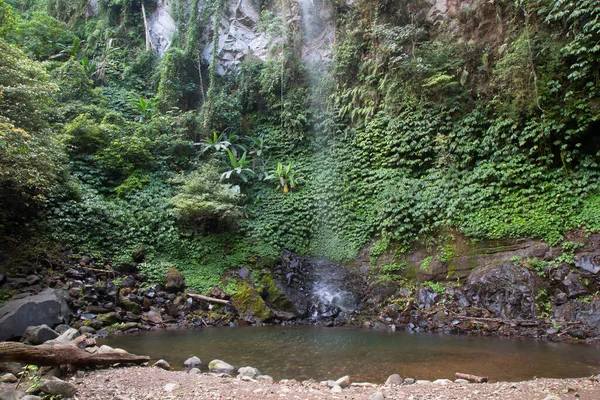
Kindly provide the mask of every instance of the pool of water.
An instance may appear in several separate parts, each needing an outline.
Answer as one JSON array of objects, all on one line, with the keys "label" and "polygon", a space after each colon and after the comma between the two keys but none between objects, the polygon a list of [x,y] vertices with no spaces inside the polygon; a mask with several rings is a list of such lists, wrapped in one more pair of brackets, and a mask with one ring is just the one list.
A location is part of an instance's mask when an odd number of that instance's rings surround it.
[{"label": "pool of water", "polygon": [[276,379],[291,378],[300,380],[312,378],[319,380],[335,379],[348,374],[353,381],[381,383],[391,374],[420,379],[454,378],[455,371],[487,376],[493,381],[520,381],[536,377],[558,378],[587,376],[600,373],[600,346],[594,345],[555,343],[531,340],[432,334],[426,333],[386,332],[362,329],[303,326],[283,327],[282,326],[260,327],[208,328],[194,330],[141,332],[136,334],[113,336],[98,342],[125,349],[136,354],[147,355],[155,360],[163,358],[175,368],[183,369],[183,361],[192,356],[198,356],[205,364],[218,358],[238,367],[251,365]]}]

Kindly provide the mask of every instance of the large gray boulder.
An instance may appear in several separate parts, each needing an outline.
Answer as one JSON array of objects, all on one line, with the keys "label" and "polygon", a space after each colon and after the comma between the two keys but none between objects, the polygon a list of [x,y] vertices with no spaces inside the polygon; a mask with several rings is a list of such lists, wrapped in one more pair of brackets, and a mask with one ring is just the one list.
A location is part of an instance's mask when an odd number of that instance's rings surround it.
[{"label": "large gray boulder", "polygon": [[6,303],[0,308],[0,341],[22,336],[27,327],[45,324],[49,326],[55,326],[62,323],[69,323],[71,316],[71,312],[67,303],[68,296],[64,291],[49,288],[36,295],[28,296],[17,300],[13,300]]},{"label": "large gray boulder", "polygon": [[467,281],[467,291],[471,298],[473,305],[487,309],[499,317],[508,318],[529,319],[535,317],[535,295],[539,286],[537,275],[523,266],[518,266],[507,262],[497,266],[480,266],[473,270]]}]

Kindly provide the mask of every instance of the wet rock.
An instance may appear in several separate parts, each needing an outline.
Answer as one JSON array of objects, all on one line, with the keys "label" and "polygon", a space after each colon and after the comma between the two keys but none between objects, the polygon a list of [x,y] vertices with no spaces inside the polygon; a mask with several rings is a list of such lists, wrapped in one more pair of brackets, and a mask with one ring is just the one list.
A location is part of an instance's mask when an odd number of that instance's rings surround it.
[{"label": "wet rock", "polygon": [[0,394],[0,400],[20,400],[26,395],[25,392],[23,392],[19,390],[9,390]]},{"label": "wet rock", "polygon": [[238,376],[239,378],[244,377],[248,377],[252,379],[257,379],[255,378],[261,375],[261,374],[259,370],[253,367],[249,366],[245,367],[243,367],[239,369],[238,370]]},{"label": "wet rock", "polygon": [[264,382],[271,383],[275,380],[270,376],[268,375],[260,375],[256,377],[256,380],[259,382]]},{"label": "wet rock", "polygon": [[27,282],[28,285],[31,286],[36,284],[40,282],[40,278],[36,275],[30,275],[25,278]]},{"label": "wet rock", "polygon": [[381,392],[374,392],[369,398],[369,400],[385,400],[385,398]]},{"label": "wet rock", "polygon": [[403,383],[403,379],[397,374],[393,374],[388,377],[385,383],[385,385],[400,385]]},{"label": "wet rock", "polygon": [[236,370],[235,369],[232,365],[231,365],[221,360],[215,359],[210,362],[208,366],[210,371],[216,373],[225,373],[229,374]]},{"label": "wet rock", "polygon": [[472,299],[473,305],[485,308],[499,317],[505,318],[532,319],[535,315],[535,296],[538,278],[535,273],[522,266],[516,266],[510,263],[505,263],[501,265],[489,267],[485,266],[477,267],[469,276],[467,283],[468,291]]},{"label": "wet rock", "polygon": [[425,286],[419,288],[417,294],[417,299],[419,308],[431,308],[435,304],[438,299],[440,295],[434,291],[431,287]]},{"label": "wet rock", "polygon": [[588,337],[588,335],[584,330],[577,328],[572,328],[568,330],[568,332],[572,337],[580,339],[584,339]]},{"label": "wet rock", "polygon": [[23,334],[23,338],[27,344],[38,345],[50,340],[57,338],[59,334],[46,325],[45,324],[37,326],[29,326]]},{"label": "wet rock", "polygon": [[344,376],[335,381],[335,385],[337,385],[341,387],[341,388],[345,388],[349,386],[351,382],[349,376],[345,375],[347,376]]},{"label": "wet rock", "polygon": [[182,291],[185,287],[185,283],[183,275],[176,268],[170,267],[167,271],[165,279],[165,286],[166,290],[174,293]]},{"label": "wet rock", "polygon": [[101,314],[97,316],[97,319],[101,321],[102,322],[104,326],[108,326],[121,322],[121,317],[118,313],[113,311],[105,314]]},{"label": "wet rock", "polygon": [[0,378],[0,382],[5,383],[14,383],[18,381],[17,377],[11,373],[9,373],[2,375],[2,377]]},{"label": "wet rock", "polygon": [[568,301],[568,297],[566,293],[562,292],[561,292],[557,294],[555,298],[555,302],[557,305],[561,305],[566,303]]},{"label": "wet rock", "polygon": [[39,389],[45,393],[53,395],[60,395],[66,398],[70,398],[73,397],[77,389],[75,385],[56,378],[52,379],[44,379],[40,382]]},{"label": "wet rock", "polygon": [[388,325],[379,321],[378,321],[373,324],[373,329],[378,330],[388,330]]},{"label": "wet rock", "polygon": [[243,267],[238,271],[238,275],[241,279],[245,280],[249,278],[251,274],[249,269],[245,267]]},{"label": "wet rock", "polygon": [[151,366],[158,368],[166,370],[170,370],[171,368],[170,364],[166,361],[162,359],[160,359],[155,363]]},{"label": "wet rock", "polygon": [[202,365],[202,361],[198,358],[199,357],[193,356],[184,361],[184,365],[186,369],[189,369],[196,368]]},{"label": "wet rock", "polygon": [[54,331],[58,333],[60,335],[67,331],[67,330],[71,328],[69,325],[64,324],[60,324],[54,328]]},{"label": "wet rock", "polygon": [[567,303],[557,307],[554,313],[555,318],[559,320],[570,321],[581,321],[583,325],[591,329],[600,329],[600,300],[595,300],[588,302],[572,300]]},{"label": "wet rock", "polygon": [[47,289],[38,294],[7,302],[0,309],[0,341],[6,340],[11,338],[20,337],[28,326],[35,326],[44,324],[49,326],[53,326],[62,323],[69,323],[71,316],[71,312],[67,303],[68,295],[63,290]]},{"label": "wet rock", "polygon": [[570,272],[567,276],[562,282],[562,285],[567,295],[570,299],[578,297],[589,293],[589,290],[581,283],[579,274],[574,272]]},{"label": "wet rock", "polygon": [[241,318],[245,321],[251,324],[257,324],[273,318],[273,313],[257,291],[252,286],[245,282],[244,282],[236,294],[232,299],[232,303],[238,311]]}]

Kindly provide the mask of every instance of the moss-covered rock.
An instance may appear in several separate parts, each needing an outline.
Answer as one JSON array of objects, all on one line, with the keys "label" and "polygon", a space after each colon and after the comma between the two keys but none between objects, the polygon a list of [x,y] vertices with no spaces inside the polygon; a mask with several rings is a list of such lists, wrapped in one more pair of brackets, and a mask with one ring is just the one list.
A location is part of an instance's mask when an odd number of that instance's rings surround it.
[{"label": "moss-covered rock", "polygon": [[183,275],[177,269],[173,267],[169,267],[166,274],[165,281],[165,286],[166,290],[174,293],[182,291],[185,287],[185,280]]},{"label": "moss-covered rock", "polygon": [[270,305],[280,310],[287,312],[294,313],[295,309],[294,305],[277,287],[271,275],[265,275],[262,280],[264,287],[263,291],[264,295],[264,300]]},{"label": "moss-covered rock", "polygon": [[254,324],[263,322],[273,318],[273,314],[271,310],[262,298],[252,286],[245,282],[243,282],[240,286],[238,291],[232,299],[232,303],[238,311],[241,318],[250,323]]},{"label": "moss-covered rock", "polygon": [[121,322],[121,316],[116,312],[108,312],[110,313],[101,314],[97,316],[97,319],[101,321],[104,325],[104,326],[113,325],[113,324]]}]

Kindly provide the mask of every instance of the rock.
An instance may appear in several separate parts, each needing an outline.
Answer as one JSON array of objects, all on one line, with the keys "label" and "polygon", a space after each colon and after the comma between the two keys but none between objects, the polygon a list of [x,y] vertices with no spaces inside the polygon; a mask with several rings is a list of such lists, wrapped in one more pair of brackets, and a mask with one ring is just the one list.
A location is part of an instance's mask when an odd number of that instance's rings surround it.
[{"label": "rock", "polygon": [[330,391],[333,393],[341,393],[343,391],[342,387],[338,386],[340,385],[336,385],[332,387]]},{"label": "rock", "polygon": [[350,386],[350,380],[349,376],[345,375],[347,376],[342,377],[335,381],[335,385],[337,385],[341,387],[341,388],[345,388],[349,386]]},{"label": "rock", "polygon": [[148,321],[154,324],[162,324],[163,322],[162,316],[158,312],[154,311],[149,311],[145,316]]},{"label": "rock", "polygon": [[42,379],[38,388],[45,393],[53,395],[60,395],[66,398],[70,398],[73,397],[77,389],[75,385],[56,378],[52,379]]},{"label": "rock", "polygon": [[238,276],[243,280],[244,280],[248,279],[251,275],[251,274],[250,270],[246,267],[244,265],[238,272]]},{"label": "rock", "polygon": [[38,396],[32,395],[27,395],[20,399],[23,400],[42,400],[42,398]]},{"label": "rock", "polygon": [[18,375],[23,369],[25,365],[20,363],[12,362],[0,362],[0,373],[11,373],[15,375]]},{"label": "rock", "polygon": [[397,374],[393,374],[388,377],[385,383],[385,385],[401,385],[403,382],[402,378]]},{"label": "rock", "polygon": [[426,308],[431,308],[436,302],[440,296],[439,294],[435,292],[430,286],[419,287],[417,294],[417,299],[419,307]]},{"label": "rock", "polygon": [[137,247],[132,253],[132,258],[134,262],[138,263],[142,263],[145,259],[145,249],[142,247]]},{"label": "rock", "polygon": [[36,295],[30,296],[15,300],[11,300],[0,307],[0,341],[20,337],[28,326],[35,326],[44,324],[49,326],[53,326],[62,323],[68,323],[71,318],[71,312],[67,303],[68,296],[65,291],[49,288]]},{"label": "rock", "polygon": [[381,392],[374,392],[369,398],[369,400],[385,400],[385,398]]},{"label": "rock", "polygon": [[273,314],[271,310],[257,291],[250,285],[246,282],[243,282],[240,286],[238,291],[232,299],[232,303],[237,310],[241,318],[245,321],[251,324],[258,324],[270,319],[273,318]]},{"label": "rock", "polygon": [[456,379],[455,378],[454,383],[459,384],[468,384],[469,382],[468,380],[462,379]]},{"label": "rock", "polygon": [[166,370],[170,370],[171,368],[170,364],[166,361],[162,359],[160,359],[155,363],[151,366],[158,368]]},{"label": "rock", "polygon": [[28,326],[23,334],[23,338],[27,344],[38,345],[50,340],[57,338],[59,334],[46,325],[45,324],[37,326]]},{"label": "rock", "polygon": [[88,334],[92,335],[96,334],[96,330],[94,328],[87,326],[83,325],[85,326],[81,326],[78,330],[80,334]]},{"label": "rock", "polygon": [[198,366],[202,365],[202,362],[198,357],[194,356],[184,361],[184,365],[186,369],[190,369],[200,367]]},{"label": "rock", "polygon": [[505,263],[498,266],[479,266],[472,271],[467,280],[467,290],[472,300],[474,306],[485,308],[499,317],[513,319],[530,319],[536,316],[535,300],[535,293],[537,293],[537,284],[538,278],[535,273],[522,266],[517,266],[510,263]]},{"label": "rock", "polygon": [[418,384],[429,384],[432,382],[428,380],[417,380],[413,383]]},{"label": "rock", "polygon": [[102,322],[104,326],[108,326],[121,322],[121,317],[118,313],[113,311],[108,313],[97,315],[97,319],[101,321]]},{"label": "rock", "polygon": [[30,275],[25,278],[29,286],[35,285],[36,284],[40,282],[40,278],[36,275]]},{"label": "rock", "polygon": [[4,284],[6,281],[6,276],[4,274],[0,273],[0,285]]},{"label": "rock", "polygon": [[54,331],[59,335],[63,334],[65,332],[72,327],[66,324],[60,324],[54,328]]},{"label": "rock", "polygon": [[69,329],[55,339],[47,341],[43,344],[55,345],[56,344],[67,344],[71,342],[73,340],[80,335],[79,331],[73,328],[69,328]]},{"label": "rock", "polygon": [[177,389],[178,389],[180,385],[177,383],[167,383],[163,388],[164,391],[167,392],[172,392]]},{"label": "rock", "polygon": [[580,275],[576,272],[570,272],[565,279],[561,282],[564,289],[564,291],[567,295],[569,299],[576,298],[583,295],[588,294],[589,292],[588,288],[581,283],[580,279]]},{"label": "rock", "polygon": [[450,385],[454,383],[451,380],[447,379],[437,379],[432,382],[433,384],[442,385]]},{"label": "rock", "polygon": [[190,374],[200,374],[201,372],[202,371],[198,368],[192,368],[187,372]]},{"label": "rock", "polygon": [[165,279],[165,286],[166,290],[174,293],[182,291],[185,287],[185,283],[183,275],[174,267],[169,267],[167,271]]},{"label": "rock", "polygon": [[415,379],[411,378],[405,378],[404,381],[404,383],[408,385],[413,384],[416,382]]},{"label": "rock", "polygon": [[244,377],[249,377],[253,379],[257,379],[255,378],[261,375],[261,374],[259,370],[250,366],[246,366],[248,367],[243,367],[239,369],[238,370],[238,376],[239,378]]},{"label": "rock", "polygon": [[258,382],[263,382],[272,383],[274,380],[271,376],[267,375],[260,375],[255,378]]},{"label": "rock", "polygon": [[26,395],[25,392],[23,392],[19,390],[10,390],[3,392],[0,396],[0,400],[20,400]]},{"label": "rock", "polygon": [[2,377],[0,378],[0,382],[5,383],[14,383],[18,381],[17,377],[11,373],[9,373],[2,375]]},{"label": "rock", "polygon": [[232,373],[235,369],[233,366],[221,360],[215,359],[210,362],[208,367],[211,372],[218,373]]}]

